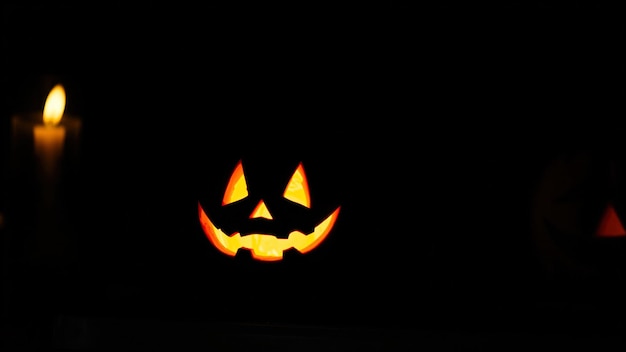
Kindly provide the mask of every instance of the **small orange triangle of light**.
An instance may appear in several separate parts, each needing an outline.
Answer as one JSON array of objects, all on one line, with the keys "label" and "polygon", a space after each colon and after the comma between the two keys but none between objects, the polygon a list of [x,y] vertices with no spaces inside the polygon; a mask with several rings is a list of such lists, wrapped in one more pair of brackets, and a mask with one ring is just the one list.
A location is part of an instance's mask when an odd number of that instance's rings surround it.
[{"label": "small orange triangle of light", "polygon": [[263,201],[261,200],[254,210],[250,216],[250,218],[259,218],[273,219],[273,218],[267,207]]},{"label": "small orange triangle of light", "polygon": [[626,231],[623,226],[612,204],[608,204],[596,231],[596,237],[621,237],[626,236]]}]

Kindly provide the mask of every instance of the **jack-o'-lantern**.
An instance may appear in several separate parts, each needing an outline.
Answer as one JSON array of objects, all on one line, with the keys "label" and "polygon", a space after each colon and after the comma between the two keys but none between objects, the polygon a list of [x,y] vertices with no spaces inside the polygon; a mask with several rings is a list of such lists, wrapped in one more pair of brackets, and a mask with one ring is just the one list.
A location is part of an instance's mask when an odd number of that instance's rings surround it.
[{"label": "jack-o'-lantern", "polygon": [[593,277],[623,271],[625,264],[622,258],[626,257],[626,252],[620,253],[626,241],[626,214],[623,202],[625,198],[620,179],[619,160],[600,154],[582,152],[557,158],[546,168],[535,195],[533,211],[533,233],[535,242],[548,271],[552,273],[567,273],[568,275]]},{"label": "jack-o'-lantern", "polygon": [[[302,162],[300,162],[284,185],[281,197],[267,193],[257,192],[248,181],[244,162],[239,160],[230,176],[222,198],[220,213],[230,213],[217,222],[205,209],[199,200],[198,205],[198,213],[201,226],[208,240],[221,252],[234,257],[240,249],[249,250],[253,258],[262,261],[278,261],[283,259],[283,252],[294,249],[303,254],[309,252],[320,245],[332,230],[340,210],[338,205],[333,211],[319,219],[311,213],[311,198],[308,181]],[[267,168],[266,172],[273,172]]]}]

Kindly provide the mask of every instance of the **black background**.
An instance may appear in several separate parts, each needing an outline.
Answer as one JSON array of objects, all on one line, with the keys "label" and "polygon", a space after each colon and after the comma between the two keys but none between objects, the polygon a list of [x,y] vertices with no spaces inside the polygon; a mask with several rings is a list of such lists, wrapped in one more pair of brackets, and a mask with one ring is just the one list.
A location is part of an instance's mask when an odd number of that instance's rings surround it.
[{"label": "black background", "polygon": [[[132,5],[116,2],[83,4],[22,2],[3,5],[2,40],[2,103],[4,276],[7,335],[14,341],[67,341],[51,332],[69,317],[149,320],[297,326],[318,326],[487,332],[520,331],[612,332],[624,327],[615,321],[623,310],[619,252],[615,272],[588,277],[562,263],[551,270],[544,263],[558,260],[538,250],[533,228],[534,198],[546,167],[559,158],[585,152],[615,160],[622,159],[623,23],[614,9],[598,5],[416,6],[393,4],[327,7]],[[332,233],[322,245],[304,257],[291,253],[278,263],[257,263],[242,253],[235,258],[225,257],[209,245],[197,221],[197,202],[221,192],[235,162],[241,158],[267,163],[267,172],[288,170],[294,159],[304,162],[316,210],[343,207]],[[63,244],[44,255],[33,253],[37,241],[31,232],[33,181],[12,169],[10,116],[39,109],[52,81],[64,82],[68,96],[67,113],[82,118],[80,156],[66,163],[61,203]],[[624,247],[618,240],[612,250]]]}]

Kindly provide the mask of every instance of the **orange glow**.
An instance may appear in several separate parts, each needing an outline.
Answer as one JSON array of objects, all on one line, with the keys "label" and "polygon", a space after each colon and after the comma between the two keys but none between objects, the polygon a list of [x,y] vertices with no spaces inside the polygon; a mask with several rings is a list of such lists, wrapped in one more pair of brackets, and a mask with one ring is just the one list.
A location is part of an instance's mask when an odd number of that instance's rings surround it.
[{"label": "orange glow", "polygon": [[308,208],[311,206],[309,189],[307,180],[301,163],[298,167],[292,176],[283,194],[284,198],[285,198],[304,206]]},{"label": "orange glow", "polygon": [[222,205],[226,205],[237,201],[247,197],[248,196],[247,187],[247,183],[245,178],[241,161],[240,160],[233,172],[229,181],[223,198]]},{"label": "orange glow", "polygon": [[57,125],[60,121],[63,115],[65,108],[66,101],[66,97],[64,87],[60,84],[58,84],[52,88],[48,95],[44,106],[43,113],[43,121],[45,125]]},{"label": "orange glow", "polygon": [[198,203],[199,214],[200,222],[205,234],[215,247],[225,254],[234,256],[240,247],[252,250],[252,256],[256,259],[266,261],[274,261],[282,259],[284,251],[291,248],[295,248],[302,253],[306,253],[318,246],[327,236],[330,232],[338,216],[340,208],[338,208],[318,225],[317,225],[312,233],[306,235],[298,231],[294,231],[290,233],[288,238],[278,238],[275,236],[267,234],[253,234],[242,236],[237,231],[229,236],[215,226],[204,211],[201,205]]},{"label": "orange glow", "polygon": [[623,226],[613,206],[609,204],[606,209],[596,231],[596,237],[621,237],[626,236],[626,231]]},{"label": "orange glow", "polygon": [[256,206],[254,210],[250,216],[250,218],[260,218],[273,219],[273,218],[267,207],[263,201],[260,201],[258,205]]},{"label": "orange glow", "polygon": [[[337,208],[314,228],[313,233],[305,234],[299,231],[292,231],[287,238],[279,238],[270,234],[251,234],[243,236],[238,232],[229,235],[220,230],[207,215],[198,201],[199,219],[205,235],[216,248],[227,255],[234,256],[240,248],[251,250],[253,258],[264,261],[277,261],[283,259],[283,251],[293,248],[302,253],[306,253],[317,247],[327,236],[333,228],[341,207]],[[311,203],[308,183],[302,164],[299,164],[287,185],[283,195],[287,199],[310,209]],[[238,162],[228,182],[221,205],[226,205],[248,197],[247,185],[241,160]],[[262,218],[273,220],[272,215],[262,199],[250,214],[250,218]]]}]

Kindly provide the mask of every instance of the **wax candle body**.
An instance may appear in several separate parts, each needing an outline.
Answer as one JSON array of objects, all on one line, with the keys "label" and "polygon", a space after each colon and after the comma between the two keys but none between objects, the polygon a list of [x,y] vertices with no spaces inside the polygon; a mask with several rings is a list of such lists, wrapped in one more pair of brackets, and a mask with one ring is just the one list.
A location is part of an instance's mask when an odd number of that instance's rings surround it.
[{"label": "wax candle body", "polygon": [[55,178],[58,164],[61,160],[63,149],[65,142],[65,126],[55,126],[39,125],[34,127],[33,131],[34,145],[34,153],[40,164],[43,178]]},{"label": "wax candle body", "polygon": [[11,206],[11,218],[13,225],[13,232],[24,238],[27,256],[33,258],[59,258],[65,255],[67,239],[66,225],[68,217],[68,192],[72,188],[71,184],[77,179],[79,161],[81,121],[77,116],[65,116],[56,126],[43,125],[42,113],[18,114],[12,118],[10,181],[12,185],[9,194]]},{"label": "wax candle body", "polygon": [[11,150],[12,168],[14,172],[27,173],[41,179],[51,179],[59,176],[58,174],[65,169],[72,168],[77,162],[80,141],[81,121],[77,116],[64,116],[63,120],[56,126],[49,126],[42,123],[42,113],[32,113],[14,116],[12,120],[12,136]]}]

